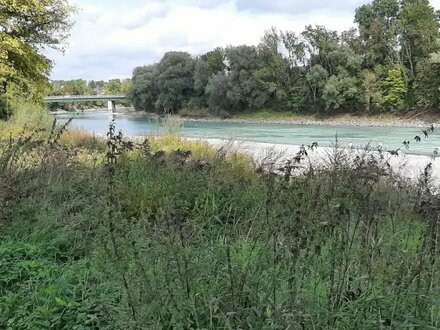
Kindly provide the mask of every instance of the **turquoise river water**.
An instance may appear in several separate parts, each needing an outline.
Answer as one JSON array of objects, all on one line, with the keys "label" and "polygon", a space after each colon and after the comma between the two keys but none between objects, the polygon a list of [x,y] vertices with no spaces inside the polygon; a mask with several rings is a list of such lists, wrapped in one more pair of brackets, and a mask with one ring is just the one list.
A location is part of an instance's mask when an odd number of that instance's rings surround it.
[{"label": "turquoise river water", "polygon": [[[417,135],[423,136],[420,128],[339,126],[325,125],[272,124],[266,123],[243,123],[215,121],[186,121],[180,129],[181,134],[185,137],[207,139],[228,139],[260,142],[274,144],[285,144],[294,145],[309,144],[315,142],[324,147],[334,144],[336,135],[340,144],[344,146],[351,144],[356,147],[362,147],[368,145],[375,147],[380,144],[386,149],[394,149],[400,147],[404,140],[412,140]],[[166,132],[167,127],[157,120],[128,113],[112,114],[99,111],[69,114],[59,114],[55,116],[62,121],[73,117],[72,125],[97,134],[105,134],[108,129],[109,121],[114,117],[117,130],[122,130],[124,135],[151,135]],[[428,139],[422,139],[421,143],[411,142],[410,149],[405,151],[406,153],[432,155],[434,149],[440,147],[440,135],[437,129]]]}]

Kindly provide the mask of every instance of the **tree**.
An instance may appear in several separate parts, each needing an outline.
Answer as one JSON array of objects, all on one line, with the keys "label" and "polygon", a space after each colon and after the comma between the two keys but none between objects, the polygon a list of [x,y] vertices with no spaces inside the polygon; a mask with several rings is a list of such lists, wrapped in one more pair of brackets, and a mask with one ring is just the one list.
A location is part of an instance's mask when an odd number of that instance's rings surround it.
[{"label": "tree", "polygon": [[122,79],[121,82],[119,93],[126,95],[130,89],[132,85],[132,80],[130,79]]},{"label": "tree", "polygon": [[90,90],[93,95],[97,95],[98,94],[97,91],[97,85],[96,81],[92,80],[91,79],[88,83],[88,86]]},{"label": "tree", "polygon": [[305,63],[306,57],[306,46],[305,42],[300,39],[294,32],[287,31],[286,33],[281,32],[281,37],[283,45],[287,52],[288,56],[288,60],[291,68],[306,64]]},{"label": "tree", "polygon": [[261,89],[255,73],[259,66],[260,58],[256,47],[242,45],[244,46],[232,47],[226,48],[226,59],[227,63],[226,68],[227,73],[230,83],[230,89],[228,93],[228,97],[231,105],[231,110],[236,111],[241,111],[249,109],[256,109],[262,106],[267,99],[266,92]]},{"label": "tree", "polygon": [[331,76],[327,81],[323,89],[323,99],[326,104],[326,108],[338,109],[343,108],[351,110],[357,106],[359,91],[357,86],[358,84],[357,77],[349,76],[347,72],[343,72],[339,74]]},{"label": "tree", "polygon": [[197,59],[195,63],[194,76],[194,88],[196,96],[192,103],[197,105],[199,107],[203,107],[208,106],[207,94],[206,96],[205,92],[206,88],[211,77],[216,74],[225,70],[225,66],[224,61],[225,61],[224,50],[220,48],[216,48],[216,49],[205,54],[201,56]]},{"label": "tree", "polygon": [[213,50],[208,52],[200,57],[200,59],[208,65],[210,71],[214,73],[215,74],[224,70],[225,68],[225,53],[224,49],[218,47]]},{"label": "tree", "polygon": [[[103,93],[109,95],[117,95],[119,94],[126,95],[130,89],[130,88],[132,84],[131,79],[112,79],[105,83],[102,89]],[[124,106],[130,106],[130,102],[125,101],[127,100],[123,100],[118,102]]]},{"label": "tree", "polygon": [[297,110],[304,108],[307,103],[308,92],[309,93],[306,79],[307,67],[306,69],[307,61],[307,46],[305,41],[303,40],[293,32],[286,31],[288,32],[281,32],[282,44],[284,48],[284,54],[288,54],[283,56],[286,60],[288,65],[284,73],[288,75],[288,80],[285,85],[284,94],[277,93],[279,97],[284,98],[284,102],[283,102],[288,109]]},{"label": "tree", "polygon": [[439,49],[437,41],[440,37],[439,30],[439,19],[434,10],[430,5],[428,0],[404,0],[402,3],[402,9],[399,17],[400,23],[401,35],[400,40],[402,56],[405,62],[408,66],[411,78],[415,78],[415,70],[418,62],[429,57],[429,54]]},{"label": "tree", "polygon": [[405,98],[407,91],[407,89],[404,72],[404,68],[398,65],[388,69],[387,77],[385,79],[383,84],[385,89],[385,92],[383,98],[384,103],[388,108],[393,109],[397,109],[399,110],[403,108],[405,104]]},{"label": "tree", "polygon": [[209,81],[206,88],[206,93],[208,97],[208,103],[211,109],[217,112],[230,110],[231,106],[231,102],[229,100],[228,93],[231,88],[230,84],[231,84],[229,77],[222,72],[218,72],[218,73],[212,76]]},{"label": "tree", "polygon": [[311,25],[308,25],[302,35],[306,41],[306,47],[310,56],[310,61],[309,66],[319,65],[322,67],[331,75],[335,73],[335,67],[328,55],[338,47],[339,39],[338,35],[336,31],[327,30],[325,27],[321,26],[312,27]]},{"label": "tree", "polygon": [[86,80],[80,79],[76,79],[74,80],[61,80],[52,82],[52,87],[51,94],[56,95],[86,95],[91,93],[91,90]]},{"label": "tree", "polygon": [[204,61],[200,59],[198,59],[195,64],[194,81],[194,89],[196,93],[196,95],[200,97],[204,94],[205,90],[210,78],[210,77],[215,73],[210,70],[209,64]]},{"label": "tree", "polygon": [[119,79],[111,79],[104,85],[103,89],[103,93],[109,95],[113,95],[120,94],[121,92],[121,80]]},{"label": "tree", "polygon": [[363,47],[362,40],[359,35],[358,31],[355,27],[350,29],[342,32],[340,36],[341,45],[345,46],[351,49],[355,54],[359,55],[363,55]]},{"label": "tree", "polygon": [[254,76],[257,80],[261,94],[261,104],[265,104],[272,107],[278,108],[286,108],[291,105],[289,96],[293,83],[291,80],[291,69],[289,59],[286,58],[281,54],[280,49],[283,43],[282,36],[275,28],[269,29],[271,30],[266,31],[258,47],[258,68],[254,71]]},{"label": "tree", "polygon": [[362,67],[363,57],[359,55],[355,54],[353,50],[347,46],[343,45],[337,45],[333,50],[329,52],[327,56],[330,63],[332,67],[332,71],[334,74],[338,74],[342,72],[346,72],[353,76],[357,76],[360,72]]},{"label": "tree", "polygon": [[156,102],[156,107],[161,109],[165,112],[173,113],[185,107],[194,94],[194,66],[195,62],[191,55],[185,52],[167,52],[158,65],[158,73],[157,84],[159,91],[159,96]]},{"label": "tree", "polygon": [[90,80],[88,83],[89,90],[91,94],[95,95],[102,94],[103,92],[103,88],[105,84],[106,83],[102,80],[97,81],[93,80]]},{"label": "tree", "polygon": [[430,58],[422,60],[417,63],[415,80],[413,86],[416,102],[417,105],[425,108],[429,108],[438,107],[440,104],[440,55],[436,53],[432,53]]},{"label": "tree", "polygon": [[24,0],[19,1],[7,0],[0,0],[0,81],[3,97],[8,91],[8,87],[14,84],[13,90],[18,90],[23,96],[38,98],[48,86],[48,77],[53,63],[42,53],[45,48],[61,50],[67,37],[72,24],[69,18],[74,9],[64,0],[46,0],[42,1]]},{"label": "tree", "polygon": [[140,67],[135,68],[133,72],[132,84],[127,92],[127,96],[133,105],[136,111],[148,111],[153,112],[157,110],[156,105],[157,99],[159,95],[159,89],[157,83],[159,73],[158,64]]},{"label": "tree", "polygon": [[398,32],[398,19],[400,7],[398,0],[374,0],[372,3],[364,5],[356,9],[355,16],[355,21],[358,25],[361,38],[364,44],[364,51],[367,66],[371,68],[375,65],[380,64],[388,65],[395,62],[397,58]]},{"label": "tree", "polygon": [[324,69],[321,65],[317,64],[317,65],[312,66],[306,76],[306,79],[309,85],[313,104],[315,111],[319,111],[321,91],[325,85],[328,77],[328,73],[326,69]]},{"label": "tree", "polygon": [[382,96],[379,85],[378,84],[378,80],[377,76],[374,71],[363,70],[361,77],[361,96],[360,94],[361,103],[364,105],[366,112],[370,112],[370,110],[375,109],[379,109],[381,104],[383,103]]}]

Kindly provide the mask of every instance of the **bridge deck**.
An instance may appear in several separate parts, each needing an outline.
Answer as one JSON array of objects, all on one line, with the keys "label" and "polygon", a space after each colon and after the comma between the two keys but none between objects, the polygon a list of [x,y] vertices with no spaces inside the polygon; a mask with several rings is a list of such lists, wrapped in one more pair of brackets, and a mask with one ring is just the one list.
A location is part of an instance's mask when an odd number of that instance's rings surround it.
[{"label": "bridge deck", "polygon": [[125,95],[82,95],[78,96],[49,96],[44,98],[44,102],[47,103],[64,103],[81,102],[104,101],[112,101],[123,100],[127,99]]}]

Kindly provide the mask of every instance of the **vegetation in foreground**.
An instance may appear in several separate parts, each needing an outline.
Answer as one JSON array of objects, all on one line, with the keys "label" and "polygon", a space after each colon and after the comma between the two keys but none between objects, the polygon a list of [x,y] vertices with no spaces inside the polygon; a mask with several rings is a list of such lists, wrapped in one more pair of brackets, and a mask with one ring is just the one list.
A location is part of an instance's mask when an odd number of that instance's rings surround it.
[{"label": "vegetation in foreground", "polygon": [[389,170],[385,159],[375,158],[367,152],[353,162],[348,161],[345,152],[336,148],[323,167],[310,166],[303,174],[294,175],[298,161],[306,157],[304,150],[280,169],[273,167],[271,158],[255,165],[246,157],[224,150],[216,151],[202,143],[183,141],[172,135],[136,143],[127,141],[110,126],[107,142],[90,138],[90,143],[75,143],[74,138],[61,140],[68,130],[66,126],[34,128],[11,135],[7,134],[9,125],[1,126],[0,162],[0,329],[407,329],[436,329],[440,327],[439,232],[439,197],[431,192],[429,168],[418,184],[411,184]]}]

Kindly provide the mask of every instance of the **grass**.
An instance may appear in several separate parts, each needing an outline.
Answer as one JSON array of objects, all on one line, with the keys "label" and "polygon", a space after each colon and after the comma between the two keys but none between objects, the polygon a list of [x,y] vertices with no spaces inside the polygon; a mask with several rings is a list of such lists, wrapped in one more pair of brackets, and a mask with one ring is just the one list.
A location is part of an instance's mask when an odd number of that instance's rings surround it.
[{"label": "grass", "polygon": [[385,162],[366,154],[353,164],[337,148],[325,167],[315,167],[302,175],[282,176],[276,174],[269,168],[256,168],[248,158],[235,153],[218,152],[204,143],[184,141],[175,133],[133,144],[111,132],[104,151],[102,142],[75,132],[53,141],[46,136],[49,131],[28,139],[1,140],[0,153],[0,328],[19,329],[428,329],[440,328],[439,233],[439,198],[423,180],[418,184],[411,184],[388,170]]},{"label": "grass", "polygon": [[24,104],[23,103],[12,105],[15,109],[14,113],[11,118],[7,121],[0,121],[0,137],[5,138],[16,137],[22,135],[26,132],[30,132],[36,129],[49,129],[51,124],[51,117],[46,110],[42,107],[30,104]]}]

